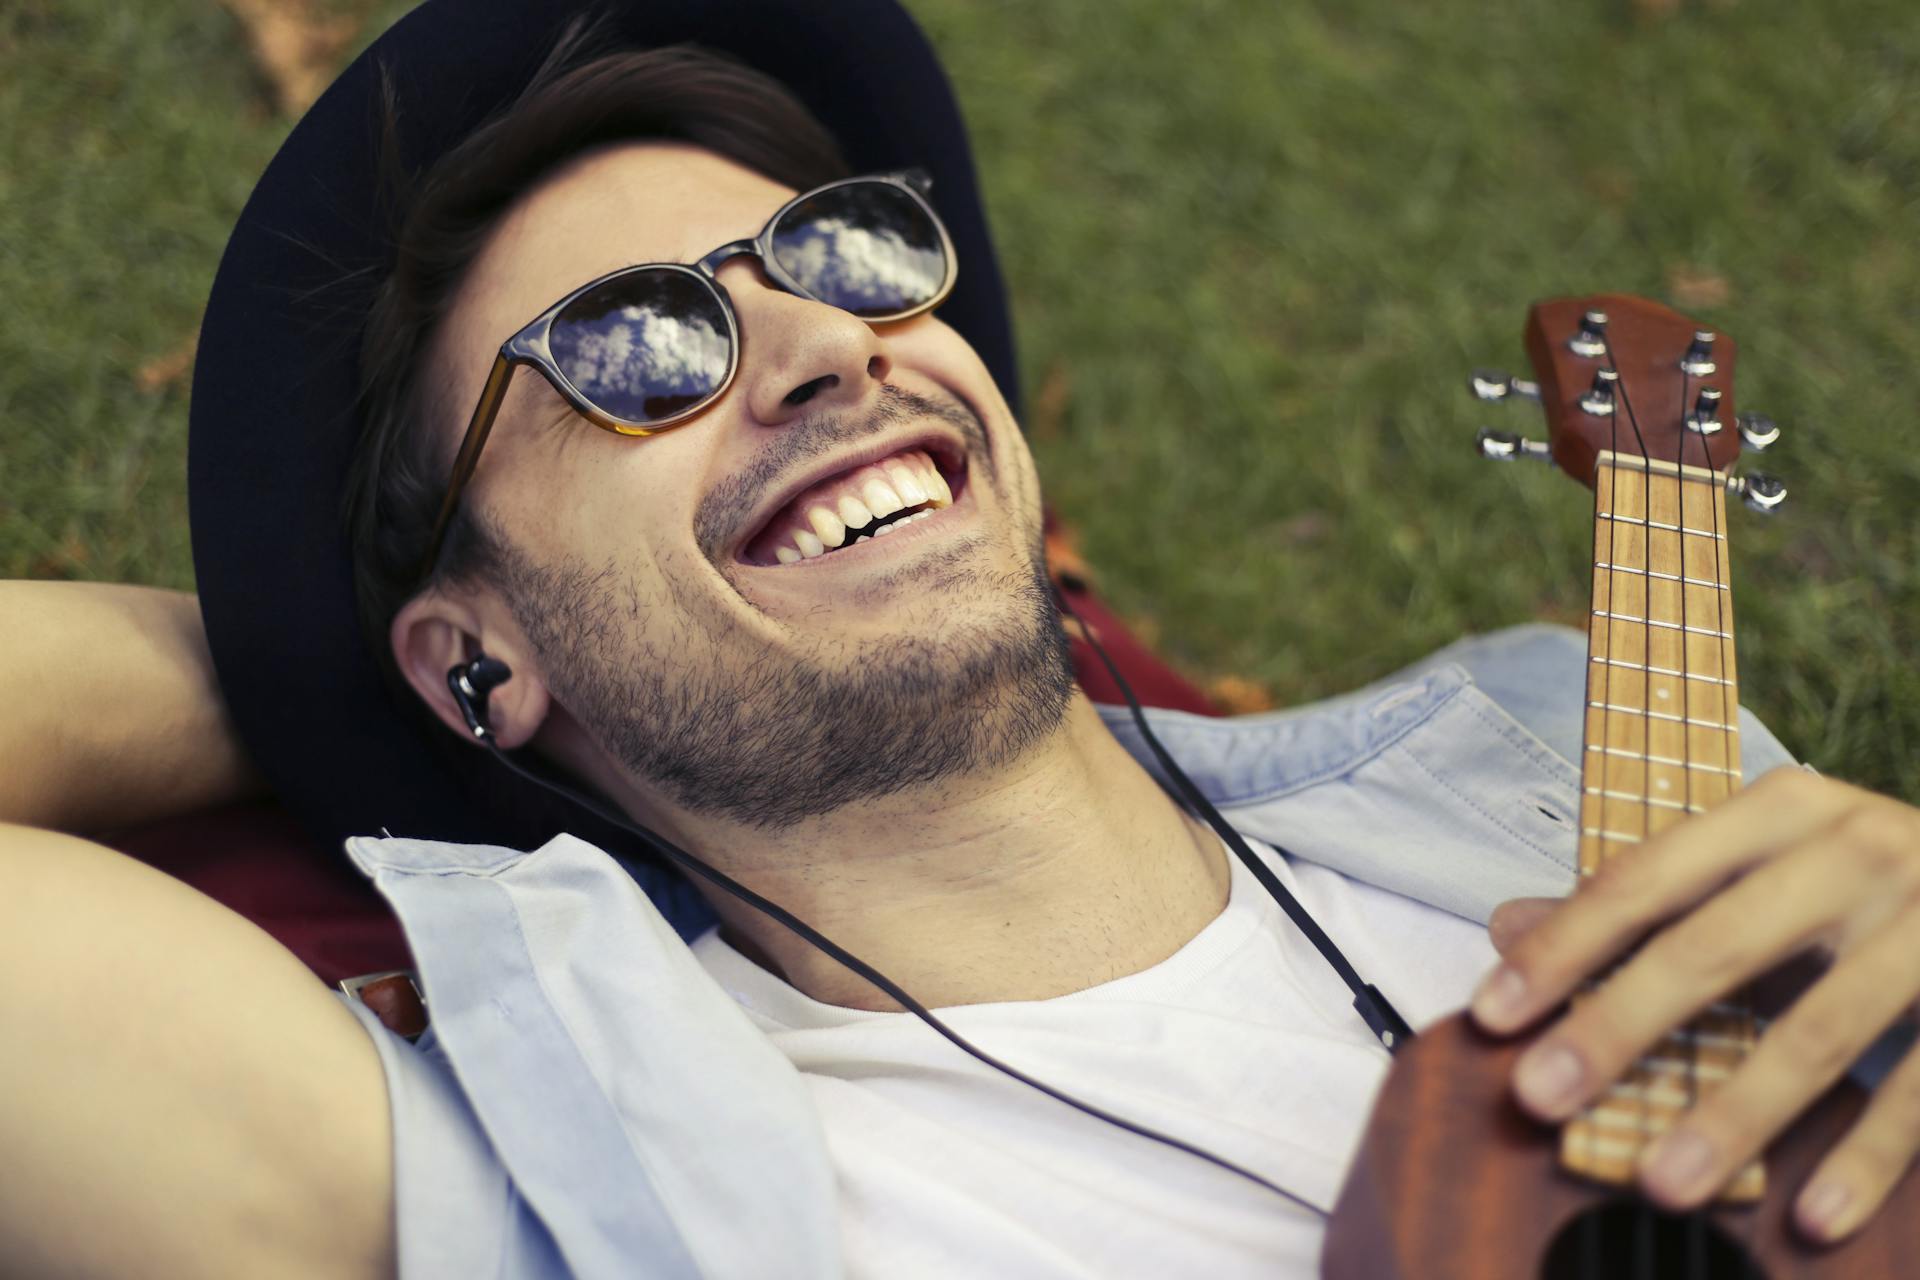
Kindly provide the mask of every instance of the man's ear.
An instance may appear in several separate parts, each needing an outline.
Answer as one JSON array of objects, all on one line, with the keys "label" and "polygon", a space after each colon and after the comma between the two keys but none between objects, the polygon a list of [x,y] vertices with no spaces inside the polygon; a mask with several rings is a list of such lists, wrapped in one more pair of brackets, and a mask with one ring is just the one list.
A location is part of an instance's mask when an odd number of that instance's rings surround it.
[{"label": "man's ear", "polygon": [[542,725],[550,709],[550,697],[537,663],[517,629],[490,623],[473,604],[430,592],[409,600],[394,617],[388,637],[400,673],[433,713],[465,740],[473,737],[448,687],[448,672],[484,653],[507,664],[513,675],[491,692],[485,707],[497,745],[506,750],[524,745]]}]

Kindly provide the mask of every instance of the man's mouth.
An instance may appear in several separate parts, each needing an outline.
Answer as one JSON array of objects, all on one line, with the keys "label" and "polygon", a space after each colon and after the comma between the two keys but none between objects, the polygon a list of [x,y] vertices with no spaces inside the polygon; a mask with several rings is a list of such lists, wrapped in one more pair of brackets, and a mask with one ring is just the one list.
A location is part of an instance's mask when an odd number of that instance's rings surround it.
[{"label": "man's mouth", "polygon": [[848,468],[807,488],[783,505],[744,546],[739,557],[748,564],[763,566],[788,565],[829,555],[870,539],[885,536],[953,504],[965,483],[964,457],[918,446],[901,450],[876,461]]}]

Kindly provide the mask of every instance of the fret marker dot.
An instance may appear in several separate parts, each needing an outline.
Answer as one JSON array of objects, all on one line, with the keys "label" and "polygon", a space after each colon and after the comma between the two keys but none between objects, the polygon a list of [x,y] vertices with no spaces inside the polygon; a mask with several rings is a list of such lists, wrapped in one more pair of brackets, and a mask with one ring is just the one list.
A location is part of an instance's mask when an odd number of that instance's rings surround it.
[{"label": "fret marker dot", "polygon": [[1664,701],[1669,699],[1670,695],[1668,690],[1663,689],[1655,689],[1655,695],[1656,699]]},{"label": "fret marker dot", "polygon": [[1669,780],[1663,778],[1655,780],[1655,789],[1661,791],[1666,791],[1670,789],[1670,784]]}]

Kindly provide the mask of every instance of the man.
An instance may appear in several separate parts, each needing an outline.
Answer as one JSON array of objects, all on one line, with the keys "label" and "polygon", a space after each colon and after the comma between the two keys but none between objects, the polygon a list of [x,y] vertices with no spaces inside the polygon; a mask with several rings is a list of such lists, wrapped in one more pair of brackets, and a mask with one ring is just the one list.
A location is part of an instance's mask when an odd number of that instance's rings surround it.
[{"label": "man", "polygon": [[[475,1273],[1026,1274],[1304,1273],[1387,1058],[1331,972],[1210,828],[1172,799],[1071,680],[1039,556],[1039,483],[1013,417],[978,355],[919,300],[874,324],[787,283],[751,253],[712,266],[737,330],[732,381],[692,406],[628,406],[651,435],[598,430],[552,380],[526,371],[488,392],[499,344],[582,286],[637,263],[688,263],[757,235],[797,191],[711,146],[602,138],[562,151],[495,211],[412,364],[373,391],[357,506],[369,579],[361,587],[398,679],[455,735],[472,736],[447,676],[485,654],[512,671],[483,701],[499,747],[539,757],[860,956],[982,1048],[1045,1083],[1254,1172],[1282,1194],[1080,1114],[967,1060],[858,977],[731,896],[708,895],[723,927],[686,950],[606,855],[565,837],[531,853],[406,839],[354,840],[350,850],[408,924],[438,1039],[410,1047],[357,1009],[364,1033],[258,934],[201,898],[81,843],[22,833],[7,847],[6,974],[54,972],[68,985],[0,985],[7,1025],[37,1028],[36,1051],[6,1058],[0,1137],[40,1179],[0,1191],[0,1243],[30,1268],[265,1274]],[[1920,817],[1906,807],[1789,769],[1680,829],[1549,917],[1510,911],[1508,963],[1481,987],[1475,1014],[1498,1033],[1528,1027],[1649,929],[1655,940],[1522,1059],[1516,1090],[1537,1115],[1562,1118],[1686,1013],[1818,940],[1834,963],[1746,1066],[1647,1167],[1647,1189],[1668,1205],[1698,1204],[1911,1005],[1920,987],[1912,926],[1920,880]],[[1268,867],[1417,1026],[1462,1003],[1493,957],[1478,926],[1407,895],[1483,909],[1490,886],[1565,886],[1564,869],[1454,786],[1562,789],[1567,768],[1455,665],[1442,664],[1306,717],[1228,732],[1205,785]],[[1920,1067],[1905,1063],[1804,1194],[1801,1224],[1821,1237],[1854,1230],[1912,1158]],[[543,80],[472,157],[529,152],[585,82],[616,95],[689,64],[784,121],[765,83],[678,55],[588,64]],[[698,310],[655,311],[619,332],[584,318],[564,373],[604,413],[627,378],[655,377]],[[393,518],[382,445],[473,464],[465,485],[412,497],[413,523]],[[1567,645],[1534,632],[1502,642],[1530,670],[1569,666]],[[1176,759],[1198,768],[1211,730],[1161,720]],[[60,922],[82,904],[111,929],[105,944],[73,945]],[[853,542],[847,533],[918,508],[927,517]],[[1329,866],[1281,858],[1267,841],[1283,838]],[[1410,866],[1405,822],[1434,867]]]}]

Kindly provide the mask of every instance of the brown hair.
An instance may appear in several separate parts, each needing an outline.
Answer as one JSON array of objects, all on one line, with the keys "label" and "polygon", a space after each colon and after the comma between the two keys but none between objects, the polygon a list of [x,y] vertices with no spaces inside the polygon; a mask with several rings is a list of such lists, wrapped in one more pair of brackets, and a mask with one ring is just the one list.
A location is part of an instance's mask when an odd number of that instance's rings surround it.
[{"label": "brown hair", "polygon": [[[833,137],[782,84],[725,55],[690,44],[592,55],[597,36],[591,24],[571,27],[517,99],[413,179],[398,171],[398,95],[390,77],[384,77],[383,147],[399,222],[394,269],[377,291],[366,320],[360,354],[361,432],[348,475],[346,509],[360,619],[369,643],[390,679],[397,677],[386,630],[405,601],[430,584],[472,580],[498,567],[498,549],[489,530],[462,508],[450,523],[442,553],[425,582],[418,571],[447,482],[454,441],[438,424],[457,408],[431,387],[426,367],[432,340],[466,274],[504,214],[546,175],[573,157],[604,142],[650,138],[686,141],[727,157],[791,188],[808,189],[849,173]],[[555,281],[555,296],[575,282]]]}]

